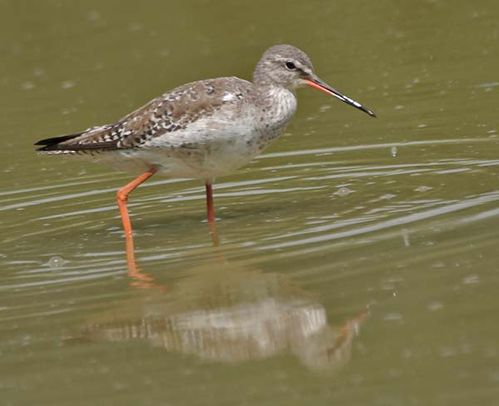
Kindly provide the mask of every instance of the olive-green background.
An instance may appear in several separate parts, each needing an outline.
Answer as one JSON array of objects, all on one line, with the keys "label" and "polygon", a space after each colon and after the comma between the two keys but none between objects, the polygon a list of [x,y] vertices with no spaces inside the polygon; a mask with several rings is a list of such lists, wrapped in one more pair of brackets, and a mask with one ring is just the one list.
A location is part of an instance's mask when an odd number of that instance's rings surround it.
[{"label": "olive-green background", "polygon": [[[499,298],[499,139],[499,2],[491,0],[276,1],[6,1],[0,1],[0,228],[0,403],[7,405],[483,405],[499,404]],[[113,193],[131,177],[91,163],[36,155],[32,145],[36,140],[114,121],[154,97],[182,83],[203,78],[234,75],[249,79],[256,61],[268,46],[282,42],[294,44],[309,53],[321,78],[378,113],[377,120],[312,89],[299,90],[299,110],[286,132],[266,153],[235,175],[217,180],[215,191],[220,247],[214,249],[204,218],[204,189],[199,181],[154,178],[134,193],[130,200],[139,275],[127,269],[123,236]]]}]

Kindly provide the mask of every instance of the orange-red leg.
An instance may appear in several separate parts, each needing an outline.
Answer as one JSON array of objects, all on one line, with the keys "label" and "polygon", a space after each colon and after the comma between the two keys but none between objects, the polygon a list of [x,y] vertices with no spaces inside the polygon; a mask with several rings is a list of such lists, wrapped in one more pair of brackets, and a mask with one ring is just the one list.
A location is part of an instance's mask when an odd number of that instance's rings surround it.
[{"label": "orange-red leg", "polygon": [[212,185],[210,182],[206,181],[205,185],[206,195],[207,215],[207,219],[209,223],[214,223],[215,221],[215,212],[213,200],[213,192]]},{"label": "orange-red leg", "polygon": [[144,173],[117,191],[117,202],[119,207],[124,230],[125,234],[127,237],[132,235],[132,227],[127,208],[128,195],[134,190],[141,184],[155,174],[158,171],[155,169],[151,169]]},{"label": "orange-red leg", "polygon": [[212,183],[207,180],[205,184],[206,194],[207,216],[208,224],[213,242],[215,246],[219,246],[219,240],[216,227],[215,212],[213,198],[213,192]]}]

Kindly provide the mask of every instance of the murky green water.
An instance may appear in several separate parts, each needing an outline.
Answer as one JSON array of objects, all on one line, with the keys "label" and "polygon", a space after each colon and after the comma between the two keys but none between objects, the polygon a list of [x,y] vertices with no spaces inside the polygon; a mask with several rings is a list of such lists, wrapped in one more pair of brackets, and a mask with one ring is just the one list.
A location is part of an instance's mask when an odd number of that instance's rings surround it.
[{"label": "murky green water", "polygon": [[[499,3],[493,1],[244,2],[240,1],[126,2],[0,1],[1,190],[0,195],[0,404],[10,405],[442,405],[499,404],[499,272],[499,53]],[[113,121],[151,98],[185,81],[224,75],[249,76],[259,56],[270,44],[288,42],[308,51],[321,77],[377,112],[377,121],[312,89],[299,92],[299,112],[285,135],[249,166],[215,185],[220,247],[214,247],[204,218],[204,189],[198,181],[154,178],[132,195],[130,206],[135,227],[136,263],[128,263],[114,193],[130,176],[82,162],[36,157],[31,144],[39,139]]]}]

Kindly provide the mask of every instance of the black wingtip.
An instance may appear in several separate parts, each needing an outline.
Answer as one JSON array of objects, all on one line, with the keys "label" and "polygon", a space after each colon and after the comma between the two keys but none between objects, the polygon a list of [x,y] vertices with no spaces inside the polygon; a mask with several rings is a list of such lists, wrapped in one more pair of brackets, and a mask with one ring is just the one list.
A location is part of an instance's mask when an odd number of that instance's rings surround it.
[{"label": "black wingtip", "polygon": [[67,151],[69,151],[101,150],[105,150],[116,149],[116,140],[96,142],[82,142],[78,141],[70,142],[66,142],[76,139],[89,131],[85,131],[83,132],[44,139],[38,141],[33,145],[41,147],[36,149],[37,152]]},{"label": "black wingtip", "polygon": [[33,145],[51,146],[56,145],[62,142],[72,139],[81,135],[83,133],[76,133],[74,134],[66,135],[55,137],[44,139],[38,141]]},{"label": "black wingtip", "polygon": [[33,144],[36,146],[42,146],[35,150],[39,152],[59,150],[68,148],[65,145],[65,148],[61,148],[60,143],[73,139],[83,134],[83,132],[79,132],[81,133],[77,133],[66,135],[58,136],[40,140]]}]

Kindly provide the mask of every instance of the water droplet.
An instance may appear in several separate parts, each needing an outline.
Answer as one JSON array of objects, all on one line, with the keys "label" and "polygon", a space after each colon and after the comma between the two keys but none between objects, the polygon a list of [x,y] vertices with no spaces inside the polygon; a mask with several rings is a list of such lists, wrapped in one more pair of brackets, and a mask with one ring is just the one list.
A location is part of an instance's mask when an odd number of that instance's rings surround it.
[{"label": "water droplet", "polygon": [[332,195],[340,196],[338,197],[343,197],[348,195],[352,193],[354,193],[354,191],[346,187],[341,187]]},{"label": "water droplet", "polygon": [[87,15],[88,20],[91,22],[96,22],[102,19],[102,17],[99,12],[95,10],[91,10]]},{"label": "water droplet", "polygon": [[54,256],[49,259],[48,264],[50,268],[59,268],[63,266],[68,261],[65,261],[62,257],[58,256]]},{"label": "water droplet", "polygon": [[429,303],[427,307],[429,311],[435,311],[439,310],[443,308],[443,304],[439,302],[431,302],[433,303]]},{"label": "water droplet", "polygon": [[379,200],[388,200],[392,199],[396,197],[396,195],[392,194],[385,194],[381,196],[380,196]]},{"label": "water droplet", "polygon": [[35,88],[35,84],[33,82],[27,81],[21,84],[21,89],[24,90],[31,90]]},{"label": "water droplet", "polygon": [[37,67],[33,69],[33,75],[36,77],[40,77],[45,75],[45,72],[43,68]]},{"label": "water droplet", "polygon": [[389,313],[384,315],[383,320],[388,321],[402,321],[403,317],[400,313]]},{"label": "water droplet", "polygon": [[420,186],[414,189],[414,191],[419,192],[425,192],[430,190],[434,188],[431,187],[422,185],[423,186]]},{"label": "water droplet", "polygon": [[465,285],[472,285],[480,283],[480,277],[477,275],[475,274],[464,277],[461,282]]},{"label": "water droplet", "polygon": [[68,81],[63,81],[61,84],[61,88],[64,89],[68,89],[72,88],[77,84],[73,81],[67,80]]}]

